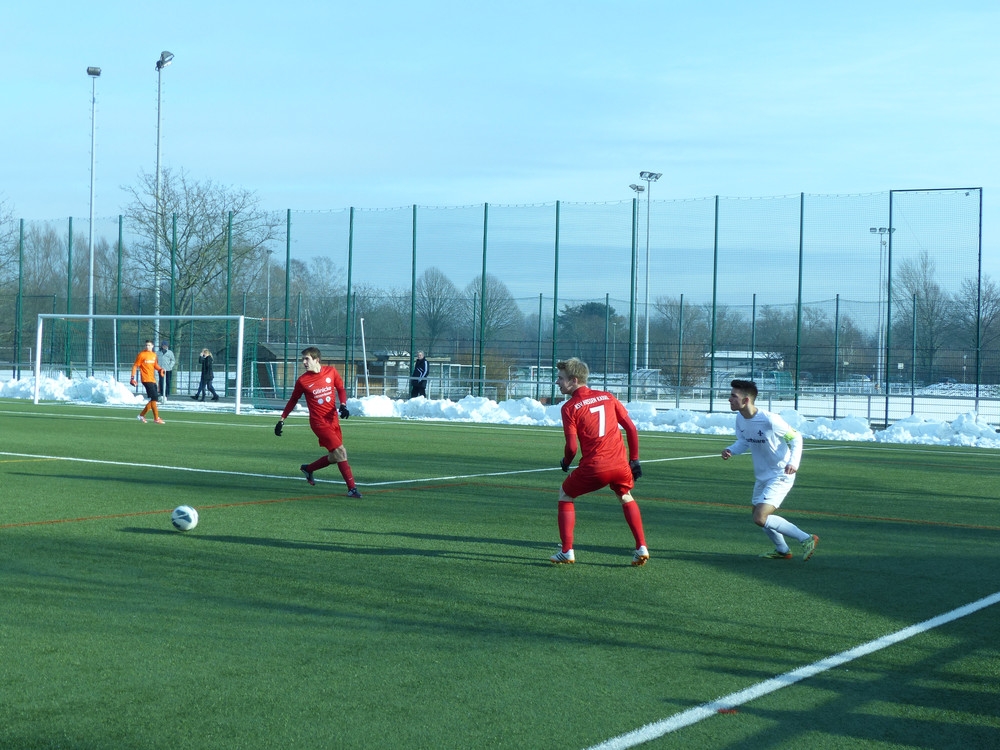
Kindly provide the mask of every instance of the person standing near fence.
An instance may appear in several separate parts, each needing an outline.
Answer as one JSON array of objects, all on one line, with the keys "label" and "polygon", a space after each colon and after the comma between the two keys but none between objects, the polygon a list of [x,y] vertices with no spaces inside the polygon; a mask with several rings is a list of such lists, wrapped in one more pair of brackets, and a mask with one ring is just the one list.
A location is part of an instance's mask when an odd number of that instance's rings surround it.
[{"label": "person standing near fence", "polygon": [[[362,495],[358,489],[348,460],[338,417],[346,420],[350,415],[346,402],[347,395],[342,377],[335,367],[322,365],[320,350],[314,346],[302,350],[302,364],[305,371],[296,381],[293,391],[274,430],[276,436],[281,437],[285,420],[300,399],[304,394],[309,414],[309,423],[321,446],[327,450],[328,454],[309,464],[302,464],[300,468],[309,484],[315,485],[314,472],[335,462],[348,488],[348,497],[361,499]],[[334,397],[335,393],[340,403],[338,410]]]},{"label": "person standing near fence", "polygon": [[167,401],[167,398],[170,394],[172,378],[172,372],[176,364],[176,359],[175,355],[169,348],[168,341],[161,341],[158,356],[158,361],[164,372],[159,377],[159,395],[162,400]]},{"label": "person standing near fence", "polygon": [[812,558],[820,537],[805,532],[775,513],[793,486],[803,451],[803,436],[791,427],[779,416],[755,407],[758,388],[753,381],[732,380],[729,401],[731,410],[736,412],[736,441],[722,452],[723,461],[749,450],[752,457],[755,481],[752,499],[752,518],[774,544],[776,549],[759,557],[771,559],[792,559],[792,554],[784,536],[790,536],[801,544],[804,561]]},{"label": "person standing near fence", "polygon": [[[642,566],[649,560],[649,553],[645,541],[640,511],[631,493],[635,482],[642,474],[639,458],[638,432],[624,406],[612,394],[588,388],[589,367],[576,357],[557,363],[557,385],[562,393],[571,397],[560,407],[565,439],[564,455],[560,462],[563,472],[568,471],[579,446],[582,457],[577,467],[563,482],[559,495],[557,520],[562,548],[549,559],[556,564],[574,564],[573,535],[575,524],[575,498],[609,486],[618,498],[635,543],[631,566]],[[618,426],[624,428],[628,443],[628,453]]]},{"label": "person standing near fence", "polygon": [[212,401],[218,401],[219,397],[213,386],[214,375],[213,366],[214,359],[210,350],[204,347],[200,352],[199,360],[202,369],[200,383],[197,391],[191,398],[195,400],[205,401],[206,390],[212,393]]},{"label": "person standing near fence", "polygon": [[143,351],[139,353],[131,369],[130,383],[134,388],[137,384],[135,376],[138,371],[143,386],[149,400],[137,417],[138,421],[145,423],[147,421],[145,415],[151,410],[156,424],[165,424],[159,415],[157,406],[158,390],[156,372],[164,373],[163,369],[158,363],[153,341],[147,340]]},{"label": "person standing near fence", "polygon": [[418,351],[416,360],[411,380],[411,390],[410,397],[414,398],[418,396],[422,396],[426,397],[426,389],[429,370],[429,363],[425,358],[424,351]]}]

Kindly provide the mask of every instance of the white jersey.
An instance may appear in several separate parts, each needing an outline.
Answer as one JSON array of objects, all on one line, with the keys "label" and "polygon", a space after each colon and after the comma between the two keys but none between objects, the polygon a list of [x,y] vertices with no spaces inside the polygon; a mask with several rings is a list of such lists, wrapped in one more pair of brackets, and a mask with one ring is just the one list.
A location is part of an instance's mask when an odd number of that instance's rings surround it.
[{"label": "white jersey", "polygon": [[783,474],[786,466],[790,464],[797,469],[800,463],[803,447],[803,439],[800,433],[788,425],[780,416],[758,409],[754,416],[747,420],[739,411],[736,415],[736,441],[728,449],[735,455],[751,451],[755,478],[759,481],[766,481]]}]

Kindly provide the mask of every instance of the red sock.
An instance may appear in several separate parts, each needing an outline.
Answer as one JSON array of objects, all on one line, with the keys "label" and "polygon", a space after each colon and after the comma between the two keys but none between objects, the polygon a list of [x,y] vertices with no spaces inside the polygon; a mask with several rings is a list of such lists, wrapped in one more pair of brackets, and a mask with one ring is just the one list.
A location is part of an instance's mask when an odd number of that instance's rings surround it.
[{"label": "red sock", "polygon": [[330,465],[330,460],[328,455],[324,456],[310,464],[307,468],[311,472],[313,472]]},{"label": "red sock", "polygon": [[350,465],[347,461],[338,462],[337,466],[341,473],[347,485],[348,489],[352,489],[356,486]]},{"label": "red sock", "polygon": [[645,545],[644,534],[639,507],[635,501],[623,503],[622,507],[625,518],[634,537],[636,544],[636,548]]},{"label": "red sock", "polygon": [[558,504],[558,513],[557,517],[558,523],[559,533],[562,545],[562,552],[569,552],[573,547],[573,535],[575,523],[575,507],[573,502],[560,501]]}]

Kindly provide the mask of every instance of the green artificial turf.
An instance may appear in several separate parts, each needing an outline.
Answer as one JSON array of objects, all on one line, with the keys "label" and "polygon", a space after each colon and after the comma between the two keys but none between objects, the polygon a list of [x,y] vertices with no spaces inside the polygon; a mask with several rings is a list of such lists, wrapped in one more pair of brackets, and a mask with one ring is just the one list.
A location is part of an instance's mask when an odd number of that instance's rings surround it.
[{"label": "green artificial turf", "polygon": [[[352,418],[344,424],[345,444],[364,499],[349,499],[335,466],[317,472],[318,486],[307,485],[297,467],[323,454],[303,418],[291,418],[281,439],[272,434],[275,417],[162,411],[167,425],[139,424],[131,410],[0,401],[0,473],[5,511],[0,528],[4,611],[0,621],[0,748],[585,748],[670,717],[1000,591],[1000,509],[994,451],[809,441],[800,474],[781,514],[822,540],[813,560],[761,561],[769,541],[750,521],[752,470],[745,455],[724,463],[718,456],[731,437],[641,434],[644,475],[636,488],[652,559],[642,569],[629,566],[633,541],[610,491],[577,500],[576,566],[553,566],[562,437],[560,429]],[[1000,626],[993,606],[660,737],[647,748],[1000,747]],[[202,520],[191,533],[173,531],[168,512],[181,503],[197,507]]]}]

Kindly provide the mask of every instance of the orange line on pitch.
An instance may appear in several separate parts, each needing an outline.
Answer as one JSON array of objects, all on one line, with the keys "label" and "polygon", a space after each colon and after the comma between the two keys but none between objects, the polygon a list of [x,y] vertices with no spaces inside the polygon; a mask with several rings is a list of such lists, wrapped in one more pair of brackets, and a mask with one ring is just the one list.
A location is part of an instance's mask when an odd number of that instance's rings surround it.
[{"label": "orange line on pitch", "polygon": [[[133,512],[72,518],[67,518],[43,520],[4,524],[0,524],[0,529],[14,528],[44,525],[114,519],[171,513],[173,509],[140,511]],[[303,501],[323,496],[300,496],[302,497],[269,499],[265,500],[249,501],[200,506],[201,509],[211,509],[242,506]]]}]

